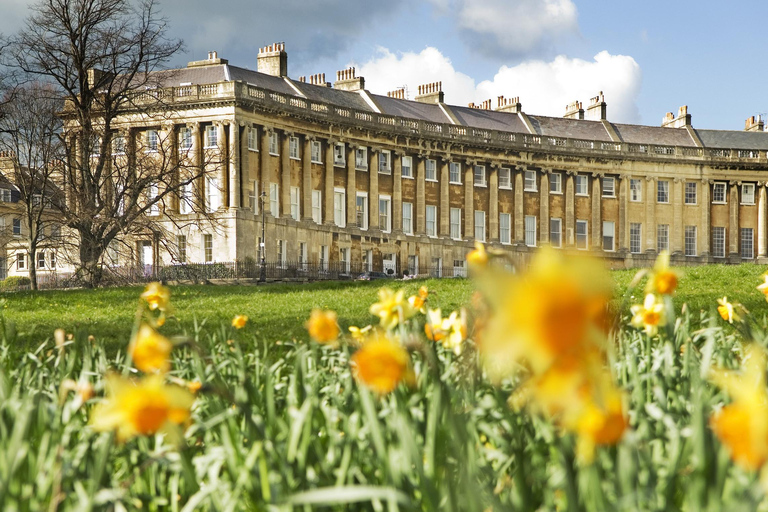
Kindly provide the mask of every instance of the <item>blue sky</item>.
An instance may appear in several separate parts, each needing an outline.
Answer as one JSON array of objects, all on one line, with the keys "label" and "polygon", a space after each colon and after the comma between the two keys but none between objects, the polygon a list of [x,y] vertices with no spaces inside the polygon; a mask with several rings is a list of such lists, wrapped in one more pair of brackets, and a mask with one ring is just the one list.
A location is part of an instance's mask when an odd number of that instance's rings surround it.
[{"label": "blue sky", "polygon": [[[185,39],[187,50],[174,64],[202,58],[212,49],[234,64],[255,69],[258,47],[284,40],[289,56],[289,74],[294,77],[322,72],[333,82],[335,71],[354,64],[369,90],[380,94],[406,84],[411,98],[419,84],[442,80],[447,103],[464,104],[492,98],[495,107],[497,95],[519,96],[526,113],[562,116],[566,104],[577,99],[585,104],[600,91],[604,91],[610,121],[658,125],[666,112],[688,104],[695,128],[742,129],[747,116],[768,112],[768,102],[763,85],[768,77],[762,51],[765,36],[759,24],[768,14],[768,3],[755,0],[736,2],[695,1],[501,0],[273,0],[269,2],[248,0],[161,0],[162,11],[169,19],[172,35]],[[0,32],[9,34],[20,26],[31,0],[0,0]]]}]

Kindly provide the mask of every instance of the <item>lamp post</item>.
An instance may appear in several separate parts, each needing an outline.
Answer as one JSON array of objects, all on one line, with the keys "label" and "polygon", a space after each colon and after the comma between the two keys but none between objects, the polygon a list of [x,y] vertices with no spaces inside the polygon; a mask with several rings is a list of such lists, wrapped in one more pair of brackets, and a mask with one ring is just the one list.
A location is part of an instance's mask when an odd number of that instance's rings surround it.
[{"label": "lamp post", "polygon": [[265,247],[266,249],[265,240],[265,210],[266,192],[263,190],[260,196],[261,202],[262,224],[262,230],[260,248],[260,252],[261,256],[260,261],[260,273],[259,282],[264,283],[266,280],[266,274]]}]

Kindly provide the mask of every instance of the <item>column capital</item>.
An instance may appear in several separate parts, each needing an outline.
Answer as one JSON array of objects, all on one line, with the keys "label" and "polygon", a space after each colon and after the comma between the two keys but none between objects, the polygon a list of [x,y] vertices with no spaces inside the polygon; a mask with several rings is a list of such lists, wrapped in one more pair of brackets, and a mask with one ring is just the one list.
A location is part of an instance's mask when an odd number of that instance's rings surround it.
[{"label": "column capital", "polygon": [[395,155],[398,156],[403,157],[401,156],[406,156],[406,154],[405,150],[399,149],[395,149],[397,150],[394,150]]},{"label": "column capital", "polygon": [[493,170],[497,170],[501,168],[502,167],[502,163],[497,161],[491,161],[489,167]]},{"label": "column capital", "polygon": [[730,180],[729,183],[731,186],[739,184],[738,185],[742,184],[740,183],[742,182],[735,180]]},{"label": "column capital", "polygon": [[645,178],[647,182],[651,182],[651,181],[655,180],[655,177],[651,176],[646,176]]},{"label": "column capital", "polygon": [[595,178],[601,178],[605,177],[605,173],[603,172],[592,172],[592,176]]},{"label": "column capital", "polygon": [[678,177],[674,177],[673,180],[674,183],[679,183],[685,180],[682,179],[684,178]]},{"label": "column capital", "polygon": [[568,169],[563,172],[567,175],[565,176],[573,176],[579,173],[576,171],[572,169]]},{"label": "column capital", "polygon": [[553,168],[548,168],[542,167],[541,170],[542,174],[550,175],[553,171]]}]

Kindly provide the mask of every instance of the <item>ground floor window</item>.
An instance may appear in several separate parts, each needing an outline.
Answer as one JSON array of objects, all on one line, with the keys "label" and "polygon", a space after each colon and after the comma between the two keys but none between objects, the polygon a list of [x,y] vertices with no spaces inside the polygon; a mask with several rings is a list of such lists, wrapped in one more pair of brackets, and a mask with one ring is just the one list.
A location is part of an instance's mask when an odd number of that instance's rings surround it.
[{"label": "ground floor window", "polygon": [[685,226],[685,256],[697,256],[697,226]]},{"label": "ground floor window", "polygon": [[725,235],[726,227],[716,226],[712,228],[712,253],[713,257],[721,258],[725,258]]}]

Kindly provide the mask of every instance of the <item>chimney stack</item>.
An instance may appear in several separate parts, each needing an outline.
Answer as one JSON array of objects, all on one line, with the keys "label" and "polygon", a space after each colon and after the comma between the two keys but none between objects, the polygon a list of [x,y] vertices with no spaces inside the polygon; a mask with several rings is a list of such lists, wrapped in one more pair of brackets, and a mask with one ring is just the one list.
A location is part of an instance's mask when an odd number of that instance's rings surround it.
[{"label": "chimney stack", "polygon": [[402,100],[406,99],[405,94],[405,88],[399,88],[395,90],[387,92],[387,96],[391,98],[398,99],[402,99]]},{"label": "chimney stack", "polygon": [[760,115],[756,116],[752,116],[746,120],[744,130],[752,132],[755,131],[760,132],[764,131],[764,123]]},{"label": "chimney stack", "polygon": [[189,62],[187,66],[189,68],[210,66],[217,65],[228,64],[228,60],[219,58],[217,51],[208,51],[207,59],[203,60]]},{"label": "chimney stack", "polygon": [[584,119],[591,120],[607,120],[607,105],[605,102],[603,93],[601,90],[598,95],[590,99],[590,103],[585,113]]},{"label": "chimney stack", "polygon": [[508,99],[503,96],[497,96],[497,106],[496,111],[513,113],[517,113],[522,112],[522,106],[519,100],[519,97],[515,97]]},{"label": "chimney stack", "polygon": [[691,126],[691,116],[687,110],[687,106],[681,106],[678,111],[677,117],[674,116],[672,112],[668,112],[665,116],[662,122],[662,127],[677,128]]},{"label": "chimney stack", "polygon": [[418,86],[418,93],[414,100],[423,103],[435,104],[444,102],[444,94],[442,90],[442,81],[425,84]]},{"label": "chimney stack", "polygon": [[571,119],[584,119],[584,111],[582,107],[582,103],[578,101],[574,101],[566,106],[566,111],[563,117]]},{"label": "chimney stack", "polygon": [[319,74],[309,75],[309,84],[325,87],[330,87],[330,83],[326,82],[325,73],[317,73]]},{"label": "chimney stack", "polygon": [[285,50],[285,43],[275,43],[266,47],[260,48],[257,58],[257,70],[258,72],[278,77],[287,77],[287,54]]},{"label": "chimney stack", "polygon": [[333,85],[334,88],[349,91],[356,91],[363,90],[365,85],[364,78],[356,76],[356,69],[353,67],[347,68],[349,69],[337,71],[337,78]]}]

